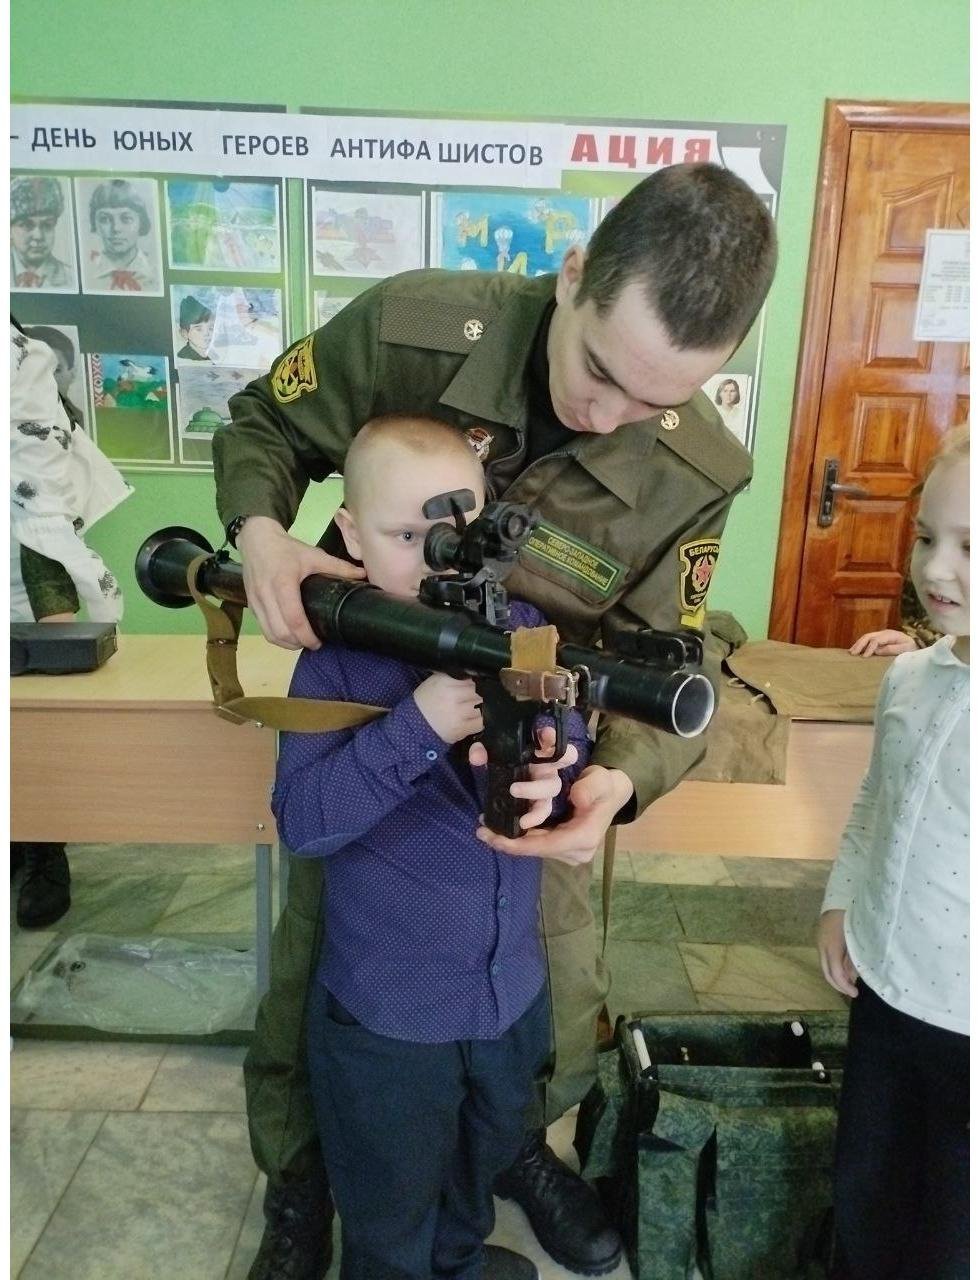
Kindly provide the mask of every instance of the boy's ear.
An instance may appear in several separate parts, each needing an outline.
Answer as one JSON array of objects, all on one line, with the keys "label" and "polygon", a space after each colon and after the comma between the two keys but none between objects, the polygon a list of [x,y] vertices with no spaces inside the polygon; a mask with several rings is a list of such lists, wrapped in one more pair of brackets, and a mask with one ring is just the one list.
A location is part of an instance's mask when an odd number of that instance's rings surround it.
[{"label": "boy's ear", "polygon": [[357,531],[356,524],[350,513],[345,507],[341,506],[337,510],[334,517],[343,539],[348,552],[352,558],[358,561],[362,559],[360,542]]}]

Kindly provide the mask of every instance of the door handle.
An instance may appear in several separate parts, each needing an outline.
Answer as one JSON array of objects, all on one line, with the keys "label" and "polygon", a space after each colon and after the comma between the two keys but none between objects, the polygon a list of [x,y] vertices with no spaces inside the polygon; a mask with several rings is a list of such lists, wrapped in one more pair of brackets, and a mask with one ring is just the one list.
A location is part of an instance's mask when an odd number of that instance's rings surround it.
[{"label": "door handle", "polygon": [[844,497],[859,498],[867,498],[871,496],[868,490],[858,485],[837,483],[841,463],[835,458],[828,458],[824,464],[823,480],[817,522],[819,527],[828,527],[833,523],[835,498],[839,495]]}]

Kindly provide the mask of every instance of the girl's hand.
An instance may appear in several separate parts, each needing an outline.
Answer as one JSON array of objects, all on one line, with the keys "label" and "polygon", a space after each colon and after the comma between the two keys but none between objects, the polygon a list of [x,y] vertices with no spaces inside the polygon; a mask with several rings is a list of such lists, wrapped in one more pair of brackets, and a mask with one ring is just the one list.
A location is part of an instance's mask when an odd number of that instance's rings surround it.
[{"label": "girl's hand", "polygon": [[828,910],[821,915],[817,932],[817,946],[824,977],[834,989],[847,996],[855,997],[859,994],[856,986],[857,972],[848,954],[844,931],[844,910]]}]

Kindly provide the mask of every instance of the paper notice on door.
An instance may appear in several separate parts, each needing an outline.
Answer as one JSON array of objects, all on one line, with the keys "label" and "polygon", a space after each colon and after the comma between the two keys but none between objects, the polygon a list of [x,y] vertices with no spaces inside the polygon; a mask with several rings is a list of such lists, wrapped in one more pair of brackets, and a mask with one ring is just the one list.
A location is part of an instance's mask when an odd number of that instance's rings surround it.
[{"label": "paper notice on door", "polygon": [[914,339],[925,342],[965,342],[969,340],[969,230],[930,229],[926,231],[924,260],[914,324]]}]

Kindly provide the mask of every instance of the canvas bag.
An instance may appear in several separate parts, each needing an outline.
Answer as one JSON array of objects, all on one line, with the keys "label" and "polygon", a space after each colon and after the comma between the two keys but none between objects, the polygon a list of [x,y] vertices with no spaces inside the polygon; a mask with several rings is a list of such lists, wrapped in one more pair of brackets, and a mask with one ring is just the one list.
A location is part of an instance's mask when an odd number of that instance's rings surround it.
[{"label": "canvas bag", "polygon": [[[807,1014],[725,1014],[653,1015],[637,1020],[652,1066],[642,1067],[627,1021],[618,1022],[616,1051],[603,1055],[597,1085],[580,1108],[576,1139],[585,1177],[592,1177],[621,1233],[637,1280],[687,1280],[696,1261],[705,1280],[809,1280],[826,1275],[831,1251],[831,1177],[837,1098],[847,1033],[847,1011]],[[789,1028],[795,1021],[806,1034],[795,1037]]]}]

